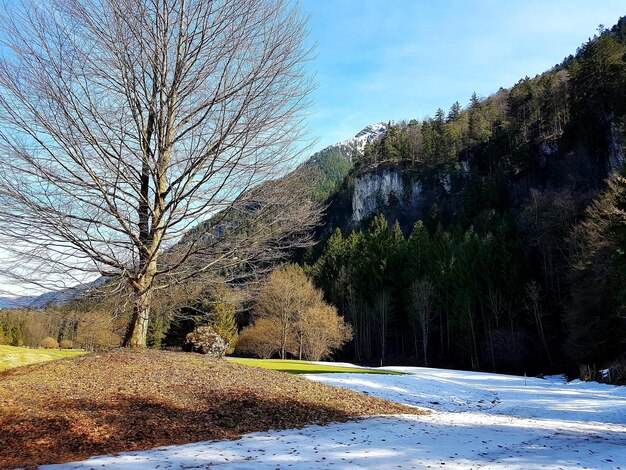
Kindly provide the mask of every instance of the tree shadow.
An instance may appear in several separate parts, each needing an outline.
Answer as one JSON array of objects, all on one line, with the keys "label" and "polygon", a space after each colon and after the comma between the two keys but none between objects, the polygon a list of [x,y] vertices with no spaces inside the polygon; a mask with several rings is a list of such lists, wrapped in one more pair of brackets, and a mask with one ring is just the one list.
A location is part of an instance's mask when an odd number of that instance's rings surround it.
[{"label": "tree shadow", "polygon": [[121,396],[105,403],[91,399],[69,399],[54,404],[54,409],[21,413],[3,410],[0,415],[0,468],[33,467],[49,463],[60,463],[81,460],[94,455],[149,449],[154,447],[210,440],[234,439],[251,432],[297,428],[313,423],[322,424],[352,420],[354,416],[330,406],[307,403],[296,399],[265,397],[251,390],[217,389],[206,399],[200,399],[189,391],[189,402],[195,406],[190,410],[163,401]]},{"label": "tree shadow", "polygon": [[577,467],[583,465],[593,468],[615,468],[617,462],[623,462],[625,454],[626,432],[586,431],[572,427],[568,429],[516,426],[504,419],[496,423],[484,424],[423,418],[419,416],[372,417],[358,422],[338,423],[322,427],[310,426],[300,430],[287,430],[269,435],[263,433],[246,435],[234,445],[230,441],[192,443],[174,448],[159,448],[146,452],[128,453],[120,456],[102,455],[77,464],[70,468],[85,469],[104,467],[113,470],[156,468],[211,468],[215,465],[227,465],[238,470],[264,468],[414,468],[435,467],[474,468],[484,466],[491,468],[506,468]]}]

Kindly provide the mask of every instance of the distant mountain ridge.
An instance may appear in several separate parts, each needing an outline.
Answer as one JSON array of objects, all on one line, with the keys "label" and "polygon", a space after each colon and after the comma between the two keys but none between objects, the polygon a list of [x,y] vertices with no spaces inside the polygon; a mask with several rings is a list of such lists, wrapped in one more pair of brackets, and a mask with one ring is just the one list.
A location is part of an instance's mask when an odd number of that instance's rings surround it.
[{"label": "distant mountain ridge", "polygon": [[58,306],[70,301],[76,299],[91,289],[102,285],[105,281],[105,277],[100,277],[94,281],[63,289],[38,295],[22,296],[4,296],[0,297],[0,309],[21,309],[25,308],[38,309],[44,308],[47,306]]}]

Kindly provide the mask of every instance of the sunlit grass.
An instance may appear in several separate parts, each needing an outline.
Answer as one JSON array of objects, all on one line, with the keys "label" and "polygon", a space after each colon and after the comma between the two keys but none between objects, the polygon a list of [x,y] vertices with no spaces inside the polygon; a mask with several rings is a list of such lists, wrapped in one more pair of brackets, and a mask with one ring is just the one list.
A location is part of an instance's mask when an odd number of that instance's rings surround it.
[{"label": "sunlit grass", "polygon": [[228,358],[228,360],[240,364],[269,369],[295,374],[335,373],[361,373],[374,374],[397,375],[405,375],[401,373],[384,370],[341,366],[337,366],[330,364],[319,364],[306,361],[271,359],[258,359],[236,358]]},{"label": "sunlit grass", "polygon": [[0,371],[11,368],[13,368],[35,363],[45,362],[62,358],[72,357],[85,354],[85,351],[79,350],[37,349],[0,345]]}]

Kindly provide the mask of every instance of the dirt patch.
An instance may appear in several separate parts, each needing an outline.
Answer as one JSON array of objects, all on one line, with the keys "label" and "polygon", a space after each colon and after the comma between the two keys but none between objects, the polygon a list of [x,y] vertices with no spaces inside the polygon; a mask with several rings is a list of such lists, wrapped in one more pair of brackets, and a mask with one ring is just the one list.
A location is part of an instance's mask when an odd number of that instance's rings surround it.
[{"label": "dirt patch", "polygon": [[48,463],[58,463],[81,460],[93,455],[147,449],[152,447],[218,439],[233,439],[250,432],[301,427],[308,424],[338,422],[376,414],[420,414],[424,411],[342,389],[328,386],[284,373],[219,361],[209,361],[196,354],[158,351],[118,351],[111,353],[86,356],[8,370],[0,374],[0,468],[31,467]]}]

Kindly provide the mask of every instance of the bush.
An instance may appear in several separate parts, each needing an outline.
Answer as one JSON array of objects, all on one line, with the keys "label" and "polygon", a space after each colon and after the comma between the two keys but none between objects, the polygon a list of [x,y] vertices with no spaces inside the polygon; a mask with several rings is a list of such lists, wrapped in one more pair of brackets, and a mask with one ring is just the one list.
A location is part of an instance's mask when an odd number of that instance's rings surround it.
[{"label": "bush", "polygon": [[340,349],[344,344],[352,339],[352,328],[338,314],[336,308],[327,304],[321,304],[309,309],[301,314],[300,319],[295,325],[297,344],[297,349],[290,351],[293,356],[303,359],[313,361],[319,361],[330,357],[333,351]]},{"label": "bush", "polygon": [[73,343],[71,340],[65,339],[61,341],[59,345],[61,349],[72,349],[73,347]]},{"label": "bush", "polygon": [[235,352],[239,355],[250,356],[255,356],[263,359],[267,359],[280,352],[280,339],[281,325],[279,320],[274,318],[259,318],[253,325],[246,328],[239,334]]},{"label": "bush", "polygon": [[91,310],[81,315],[75,339],[75,346],[81,347],[88,351],[98,351],[109,350],[120,346],[121,339],[116,328],[116,324],[113,317],[109,312],[97,310]]},{"label": "bush", "polygon": [[55,349],[59,348],[59,344],[54,338],[50,337],[46,337],[41,341],[40,346],[40,347],[48,349]]},{"label": "bush", "polygon": [[207,355],[213,358],[223,358],[229,347],[229,343],[212,328],[208,326],[200,327],[195,331],[188,334],[186,338],[186,343],[192,352],[196,352]]}]

